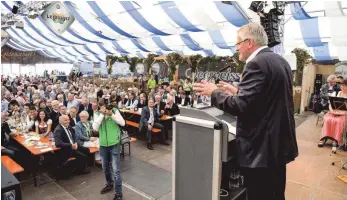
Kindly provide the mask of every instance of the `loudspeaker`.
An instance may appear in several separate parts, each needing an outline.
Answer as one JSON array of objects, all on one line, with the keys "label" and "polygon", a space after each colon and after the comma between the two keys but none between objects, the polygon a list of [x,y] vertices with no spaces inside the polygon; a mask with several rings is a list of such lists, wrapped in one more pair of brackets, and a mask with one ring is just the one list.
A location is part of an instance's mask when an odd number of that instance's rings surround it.
[{"label": "loudspeaker", "polygon": [[324,76],[321,74],[316,74],[316,78],[314,84],[314,90],[316,94],[319,94],[320,92],[320,88],[322,87],[323,79],[322,77]]},{"label": "loudspeaker", "polygon": [[275,46],[281,43],[281,40],[279,30],[279,25],[280,21],[278,17],[275,13],[275,12],[271,10],[269,13],[264,13],[264,16],[266,17],[261,17],[261,25],[263,26],[266,33],[268,37],[268,46],[271,47]]},{"label": "loudspeaker", "polygon": [[15,5],[14,5],[12,9],[12,13],[15,14],[17,14],[18,10],[19,7]]}]

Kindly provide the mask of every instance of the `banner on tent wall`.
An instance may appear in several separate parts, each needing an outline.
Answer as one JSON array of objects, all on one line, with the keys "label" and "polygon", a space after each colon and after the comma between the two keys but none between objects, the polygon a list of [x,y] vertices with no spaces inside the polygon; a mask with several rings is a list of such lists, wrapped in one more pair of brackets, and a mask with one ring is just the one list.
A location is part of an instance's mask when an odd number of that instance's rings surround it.
[{"label": "banner on tent wall", "polygon": [[[236,65],[232,64],[233,65],[229,68],[225,70],[220,72],[220,70],[224,68],[226,65],[226,63],[222,62],[217,64],[209,63],[204,65],[198,66],[198,69],[196,74],[195,77],[196,80],[220,80],[228,82],[238,82],[240,78],[240,74],[236,72]],[[180,79],[191,78],[192,74],[191,70],[188,65],[180,65],[178,69],[178,78]]]},{"label": "banner on tent wall", "polygon": [[74,17],[61,2],[57,2],[52,4],[42,13],[41,17],[42,17],[44,22],[58,34],[61,34],[67,30],[71,25],[74,21],[75,19]]},{"label": "banner on tent wall", "polygon": [[153,74],[159,75],[158,76],[159,78],[163,78],[168,77],[168,66],[164,63],[154,63],[152,66],[151,70]]},{"label": "banner on tent wall", "polygon": [[27,65],[50,63],[63,63],[59,59],[47,57],[45,57],[33,51],[18,51],[7,46],[4,46],[1,50],[1,63],[4,64],[20,64]]},{"label": "banner on tent wall", "polygon": [[143,75],[147,75],[148,73],[148,66],[147,64],[139,63],[138,63],[135,68],[134,75],[136,76]]}]

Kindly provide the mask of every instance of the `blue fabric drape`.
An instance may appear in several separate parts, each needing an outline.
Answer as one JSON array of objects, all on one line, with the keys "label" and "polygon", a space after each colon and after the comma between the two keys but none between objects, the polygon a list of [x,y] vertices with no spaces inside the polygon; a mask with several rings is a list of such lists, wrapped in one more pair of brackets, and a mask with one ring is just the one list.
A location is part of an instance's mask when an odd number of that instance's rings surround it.
[{"label": "blue fabric drape", "polygon": [[188,31],[195,32],[197,32],[202,31],[202,30],[198,28],[189,21],[176,6],[175,2],[173,1],[162,1],[158,3],[161,7],[170,18],[177,24],[182,28]]},{"label": "blue fabric drape", "polygon": [[222,49],[229,49],[232,48],[228,45],[227,44],[224,39],[220,31],[221,30],[212,30],[208,31],[208,32],[214,44],[218,47]]},{"label": "blue fabric drape", "polygon": [[129,52],[127,51],[119,45],[117,41],[113,41],[112,43],[115,48],[116,51],[122,54],[129,54]]},{"label": "blue fabric drape", "polygon": [[87,1],[87,2],[91,8],[104,23],[117,33],[129,38],[136,38],[136,37],[126,32],[121,29],[111,21],[109,17],[105,14],[95,1]]},{"label": "blue fabric drape", "polygon": [[307,47],[313,47],[314,52],[314,56],[316,60],[332,60],[332,59],[329,52],[329,48],[327,43],[321,41],[319,30],[318,18],[309,16],[305,10],[302,7],[300,2],[295,2],[290,4],[290,9],[294,19],[298,20],[300,24],[301,31],[303,39]]},{"label": "blue fabric drape", "polygon": [[212,50],[203,50],[206,56],[213,56],[214,54]]},{"label": "blue fabric drape", "polygon": [[44,22],[41,16],[38,16],[38,18],[47,29],[57,37],[62,40],[70,44],[79,45],[81,45],[81,43],[77,43],[67,39],[64,37],[56,33],[55,32],[53,29]]},{"label": "blue fabric drape", "polygon": [[52,45],[49,45],[43,42],[44,41],[39,41],[39,40],[35,38],[24,29],[21,30],[27,35],[25,36],[27,36],[36,42],[48,47],[56,47]]},{"label": "blue fabric drape", "polygon": [[197,44],[197,43],[193,41],[191,37],[187,34],[181,34],[180,36],[184,43],[187,47],[194,51],[198,51],[203,49]]},{"label": "blue fabric drape", "polygon": [[84,49],[90,53],[96,55],[97,55],[97,53],[90,49],[87,45],[83,45]]},{"label": "blue fabric drape", "polygon": [[75,51],[83,56],[87,55],[85,54],[84,54],[75,47],[73,45],[72,47]]},{"label": "blue fabric drape", "polygon": [[24,19],[29,26],[38,34],[43,38],[48,41],[59,46],[67,46],[62,44],[61,44],[54,41],[47,37],[33,25],[30,21],[30,20],[25,17],[24,18]]},{"label": "blue fabric drape", "polygon": [[250,22],[249,21],[249,20],[245,18],[245,16],[241,13],[240,9],[241,10],[236,4],[236,3],[232,1],[232,5],[230,5],[223,3],[219,1],[216,1],[214,2],[216,6],[221,13],[229,22],[235,26],[240,27]]},{"label": "blue fabric drape", "polygon": [[165,44],[160,37],[156,36],[152,37],[152,39],[157,46],[161,49],[165,51],[172,51],[169,47],[165,45]]},{"label": "blue fabric drape", "polygon": [[115,40],[113,39],[104,35],[101,33],[95,30],[89,23],[85,21],[82,17],[75,9],[71,2],[67,1],[64,2],[68,9],[79,23],[90,32],[95,35],[103,39],[110,40]]},{"label": "blue fabric drape", "polygon": [[145,19],[137,9],[136,9],[131,1],[122,1],[118,2],[120,3],[131,17],[140,25],[145,29],[152,33],[156,34],[157,35],[161,35],[166,36],[171,34],[169,34],[164,32],[156,28]]},{"label": "blue fabric drape", "polygon": [[109,51],[100,43],[97,44],[99,48],[105,52],[107,54],[113,54],[113,53]]},{"label": "blue fabric drape", "polygon": [[141,45],[137,39],[131,39],[132,42],[136,47],[145,52],[152,52],[146,49]]},{"label": "blue fabric drape", "polygon": [[[16,35],[22,40],[31,46],[35,48],[40,48],[40,47],[34,44],[33,44],[24,38],[19,35],[16,31],[17,30],[15,30],[11,27],[9,27],[12,32]],[[10,37],[11,35],[7,30],[6,32]],[[12,37],[11,36],[12,40],[16,40]]]},{"label": "blue fabric drape", "polygon": [[140,52],[136,52],[136,56],[140,58],[145,58]]},{"label": "blue fabric drape", "polygon": [[76,33],[73,29],[69,28],[67,31],[72,35],[81,40],[86,42],[93,43],[101,43],[97,41],[94,41],[87,39],[84,37]]}]

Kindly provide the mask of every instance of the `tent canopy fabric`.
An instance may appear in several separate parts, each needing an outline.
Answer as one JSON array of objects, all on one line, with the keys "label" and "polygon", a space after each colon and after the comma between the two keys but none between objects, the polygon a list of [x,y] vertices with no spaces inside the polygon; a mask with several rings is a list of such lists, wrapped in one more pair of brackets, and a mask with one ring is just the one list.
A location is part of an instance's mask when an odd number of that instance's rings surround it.
[{"label": "tent canopy fabric", "polygon": [[[150,53],[162,55],[174,52],[186,55],[199,54],[204,56],[217,55],[231,55],[235,54],[236,33],[239,27],[253,21],[259,22],[259,16],[248,9],[250,2],[239,1],[228,4],[217,1],[170,1],[72,1],[64,1],[63,4],[66,8],[75,18],[74,23],[61,35],[54,32],[44,21],[41,16],[31,19],[23,15],[24,29],[19,29],[12,27],[5,29],[10,38],[7,45],[15,49],[23,51],[37,51],[44,56],[60,58],[64,62],[105,62],[106,55],[123,55],[145,57]],[[331,33],[325,30],[329,25],[329,16],[311,16],[310,10],[318,9],[325,10],[324,2],[310,2],[304,5],[299,3],[289,4],[286,9],[285,19],[284,50],[288,53],[296,47],[306,48],[318,59],[328,60],[338,56],[331,41]],[[13,1],[2,1],[2,13],[11,12],[13,6],[19,2]],[[339,2],[331,2],[339,4],[342,11],[341,21],[347,19],[342,9],[344,5]],[[347,44],[347,37],[338,40],[345,39]],[[308,30],[317,30],[313,32]]]}]

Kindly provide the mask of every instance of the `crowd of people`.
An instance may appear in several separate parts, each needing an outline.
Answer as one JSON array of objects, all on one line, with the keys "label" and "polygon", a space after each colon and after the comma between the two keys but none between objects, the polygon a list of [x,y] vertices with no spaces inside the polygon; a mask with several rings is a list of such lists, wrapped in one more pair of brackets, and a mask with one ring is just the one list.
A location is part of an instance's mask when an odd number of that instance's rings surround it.
[{"label": "crowd of people", "polygon": [[[180,113],[179,105],[185,106],[200,103],[201,99],[192,93],[192,84],[189,78],[179,83],[176,89],[166,83],[159,85],[152,74],[147,81],[142,75],[130,88],[125,88],[120,84],[99,84],[91,79],[79,79],[76,75],[67,81],[58,80],[48,76],[41,77],[35,76],[1,77],[2,89],[1,107],[2,117],[2,152],[21,164],[26,165],[24,155],[11,136],[17,136],[13,129],[25,132],[34,132],[55,142],[56,146],[60,148],[54,159],[58,166],[66,161],[72,156],[77,160],[76,173],[80,174],[91,173],[86,167],[89,151],[88,147],[99,147],[101,162],[104,171],[107,184],[101,191],[102,194],[110,191],[115,187],[116,194],[115,199],[122,199],[122,194],[120,172],[120,135],[125,123],[123,109],[134,110],[141,110],[139,125],[139,133],[144,134],[147,140],[147,148],[153,151],[152,138],[152,128],[160,129],[160,144],[168,145],[168,130],[160,120],[163,115],[173,116]],[[59,174],[63,178],[67,174]]]}]

